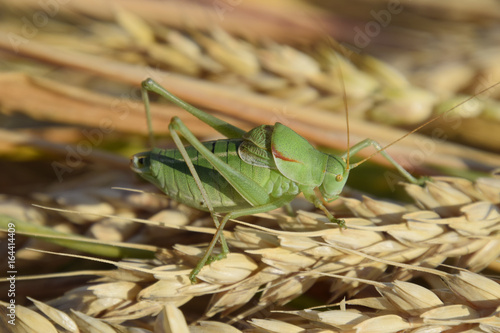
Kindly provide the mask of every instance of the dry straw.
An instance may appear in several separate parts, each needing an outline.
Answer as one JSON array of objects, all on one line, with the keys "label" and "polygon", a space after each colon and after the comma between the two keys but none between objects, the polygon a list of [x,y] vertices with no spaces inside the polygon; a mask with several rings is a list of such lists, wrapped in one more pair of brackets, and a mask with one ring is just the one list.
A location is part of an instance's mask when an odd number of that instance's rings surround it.
[{"label": "dry straw", "polygon": [[[200,283],[192,285],[187,276],[205,247],[175,245],[173,250],[162,250],[153,261],[132,260],[116,263],[117,271],[91,272],[102,277],[90,284],[69,291],[64,295],[47,303],[35,302],[36,307],[50,319],[42,318],[31,310],[23,308],[18,313],[18,320],[34,330],[33,319],[48,327],[63,320],[66,325],[84,329],[89,326],[115,330],[126,321],[142,321],[149,316],[157,316],[154,324],[157,330],[180,332],[187,329],[185,315],[193,315],[189,310],[183,315],[177,308],[200,296],[211,294],[212,298],[205,313],[205,319],[221,313],[231,323],[245,319],[260,332],[282,332],[290,327],[291,331],[315,327],[337,332],[356,330],[360,332],[396,332],[402,330],[435,330],[474,328],[487,332],[498,327],[495,312],[500,302],[500,287],[492,279],[470,272],[481,270],[498,257],[500,248],[497,234],[500,226],[500,178],[491,177],[472,182],[457,178],[439,178],[422,187],[406,184],[407,193],[415,199],[415,205],[403,205],[367,198],[360,200],[349,198],[341,199],[355,217],[346,217],[348,228],[343,230],[331,226],[322,215],[301,210],[295,219],[279,212],[264,214],[262,223],[274,219],[280,228],[269,229],[260,223],[251,224],[240,222],[233,231],[227,231],[226,236],[233,250],[227,259],[215,262],[203,268],[199,275]],[[305,293],[319,283],[331,300],[346,296],[347,300],[339,304],[328,305],[326,311],[308,310],[276,313],[269,311]],[[196,325],[200,332],[218,327],[228,332],[239,331],[223,323],[199,321]],[[447,273],[433,269],[451,258],[456,268]],[[403,282],[419,276],[428,281],[426,286]],[[174,215],[160,225],[176,224]],[[144,230],[135,237],[150,237],[151,233]],[[379,296],[371,295],[370,286],[375,288]],[[129,194],[128,202],[134,200],[135,194]],[[106,198],[101,194],[101,200],[106,203]],[[470,270],[457,271],[458,267]]]}]

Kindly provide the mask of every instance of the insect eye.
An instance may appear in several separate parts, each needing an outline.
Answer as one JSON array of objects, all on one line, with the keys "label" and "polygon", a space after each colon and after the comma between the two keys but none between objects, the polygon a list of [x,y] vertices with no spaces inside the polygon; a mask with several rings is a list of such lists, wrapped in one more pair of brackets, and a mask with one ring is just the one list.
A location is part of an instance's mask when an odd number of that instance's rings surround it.
[{"label": "insect eye", "polygon": [[139,173],[145,172],[143,171],[145,170],[141,170],[149,167],[149,155],[141,154],[137,154],[133,156],[132,156],[130,160],[130,167],[135,171]]},{"label": "insect eye", "polygon": [[341,174],[337,174],[339,175],[336,175],[336,180],[337,182],[341,182],[343,180],[343,176]]},{"label": "insect eye", "polygon": [[135,167],[136,168],[140,168],[144,167],[144,157],[133,157],[130,162],[130,165]]}]

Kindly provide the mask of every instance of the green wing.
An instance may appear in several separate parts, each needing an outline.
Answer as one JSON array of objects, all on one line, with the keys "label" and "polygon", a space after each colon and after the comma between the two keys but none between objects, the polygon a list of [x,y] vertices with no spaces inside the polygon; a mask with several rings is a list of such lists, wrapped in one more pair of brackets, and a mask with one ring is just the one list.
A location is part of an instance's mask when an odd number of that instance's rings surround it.
[{"label": "green wing", "polygon": [[261,167],[275,169],[277,168],[274,162],[273,155],[271,149],[271,139],[274,126],[268,125],[261,125],[242,135],[243,141],[238,148],[238,154],[243,161],[249,164]]}]

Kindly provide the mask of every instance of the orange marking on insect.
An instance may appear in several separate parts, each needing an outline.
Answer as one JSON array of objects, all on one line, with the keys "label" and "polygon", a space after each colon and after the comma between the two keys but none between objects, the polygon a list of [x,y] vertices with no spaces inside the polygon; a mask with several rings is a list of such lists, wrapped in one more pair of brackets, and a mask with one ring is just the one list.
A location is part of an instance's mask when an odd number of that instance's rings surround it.
[{"label": "orange marking on insect", "polygon": [[277,158],[281,159],[285,161],[291,162],[302,163],[302,162],[289,158],[288,158],[283,155],[277,150],[276,150],[273,145],[272,148],[273,156]]}]

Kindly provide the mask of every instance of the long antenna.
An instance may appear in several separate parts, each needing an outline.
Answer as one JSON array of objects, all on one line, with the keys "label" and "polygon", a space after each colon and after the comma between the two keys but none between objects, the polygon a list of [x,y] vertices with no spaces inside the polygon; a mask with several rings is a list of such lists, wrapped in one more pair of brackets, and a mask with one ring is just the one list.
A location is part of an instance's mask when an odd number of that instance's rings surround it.
[{"label": "long antenna", "polygon": [[482,90],[476,94],[468,98],[456,105],[450,109],[434,117],[416,128],[394,141],[373,153],[367,157],[360,161],[352,165],[351,168],[354,168],[360,165],[379,153],[385,150],[396,143],[402,140],[408,136],[416,132],[431,123],[442,117],[446,114],[456,109],[473,99],[487,91],[499,85],[500,85],[500,82],[498,82]]},{"label": "long antenna", "polygon": [[[345,108],[346,124],[347,132],[346,130],[347,138],[347,142],[346,163],[346,170],[350,170],[350,133],[349,116],[349,112],[347,100],[347,96],[345,83],[342,68],[342,64],[340,56],[336,50],[334,54],[338,64],[338,70],[339,78],[341,82],[343,96],[343,100]],[[332,47],[337,46],[337,50],[339,48],[339,44],[328,35],[327,36],[327,41],[330,43]]]},{"label": "long antenna", "polygon": [[349,163],[350,159],[350,135],[349,116],[349,112],[347,100],[346,86],[345,85],[344,78],[342,70],[342,64],[341,64],[339,56],[337,52],[335,52],[335,55],[338,61],[339,66],[338,67],[339,77],[341,81],[342,90],[343,94],[343,100],[345,108],[346,125],[347,129],[346,134],[347,132],[347,144],[346,165],[346,170],[350,169]]}]

